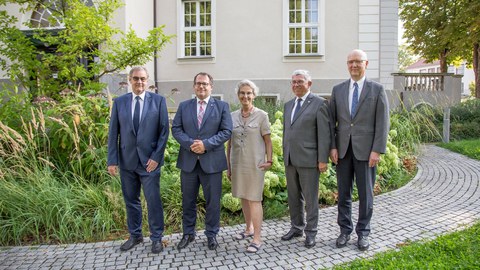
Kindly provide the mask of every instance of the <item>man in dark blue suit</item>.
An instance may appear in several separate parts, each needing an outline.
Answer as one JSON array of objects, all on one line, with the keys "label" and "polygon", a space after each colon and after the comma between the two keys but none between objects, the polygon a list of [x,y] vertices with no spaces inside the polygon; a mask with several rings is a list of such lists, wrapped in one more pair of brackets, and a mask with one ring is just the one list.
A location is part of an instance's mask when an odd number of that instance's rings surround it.
[{"label": "man in dark blue suit", "polygon": [[140,195],[142,185],[147,204],[150,235],[153,253],[160,253],[163,249],[161,241],[164,228],[163,208],[160,193],[160,169],[163,164],[165,147],[168,139],[169,129],[168,114],[165,97],[146,91],[148,84],[148,71],[143,67],[134,67],[129,74],[129,81],[132,87],[132,93],[128,93],[115,99],[112,107],[108,143],[108,172],[113,176],[117,175],[117,170],[119,166],[123,195],[127,212],[127,224],[130,235],[129,239],[119,248],[123,251],[127,251],[143,241],[142,228],[142,211]]},{"label": "man in dark blue suit", "polygon": [[219,246],[215,236],[219,233],[220,219],[220,202],[222,187],[222,172],[227,169],[227,165],[224,144],[231,137],[232,127],[232,121],[228,103],[210,97],[213,86],[213,79],[211,75],[202,72],[195,76],[193,85],[196,98],[189,100],[180,103],[172,124],[172,135],[179,142],[180,146],[177,167],[181,169],[181,181],[183,216],[182,222],[183,228],[183,236],[177,247],[179,250],[185,247],[195,239],[196,211],[196,205],[200,184],[202,187],[206,203],[205,235],[208,241],[208,249],[213,250]]}]

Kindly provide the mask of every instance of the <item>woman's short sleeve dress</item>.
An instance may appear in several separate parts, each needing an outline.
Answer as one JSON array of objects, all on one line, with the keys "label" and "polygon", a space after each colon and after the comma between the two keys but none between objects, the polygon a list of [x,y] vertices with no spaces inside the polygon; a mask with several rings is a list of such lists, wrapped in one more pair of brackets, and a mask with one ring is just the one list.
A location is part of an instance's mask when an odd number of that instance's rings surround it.
[{"label": "woman's short sleeve dress", "polygon": [[232,112],[233,130],[231,140],[230,162],[231,166],[232,195],[235,197],[255,201],[262,201],[263,197],[264,177],[265,172],[257,167],[266,161],[266,154],[263,136],[270,133],[270,126],[267,112],[255,107],[248,118],[243,118],[239,110]]}]

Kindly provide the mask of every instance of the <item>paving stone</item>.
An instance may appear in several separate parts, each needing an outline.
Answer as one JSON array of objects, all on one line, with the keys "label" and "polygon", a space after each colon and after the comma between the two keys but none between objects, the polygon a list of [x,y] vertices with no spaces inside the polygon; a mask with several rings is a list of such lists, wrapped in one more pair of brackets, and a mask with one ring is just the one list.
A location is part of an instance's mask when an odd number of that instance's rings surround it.
[{"label": "paving stone", "polygon": [[[247,254],[245,250],[248,240],[236,241],[231,237],[244,229],[244,224],[221,228],[218,239],[220,246],[216,251],[211,251],[206,248],[206,238],[203,231],[198,231],[196,241],[180,252],[175,247],[183,234],[174,234],[163,237],[171,244],[159,255],[150,253],[151,244],[149,239],[145,237],[145,243],[127,252],[121,252],[118,247],[126,240],[92,243],[80,243],[68,245],[50,245],[7,247],[0,247],[0,270],[23,269],[170,269],[308,269],[328,268],[359,258],[369,258],[379,252],[395,249],[397,244],[406,242],[433,238],[446,233],[462,229],[480,219],[480,162],[432,145],[427,145],[418,160],[418,174],[412,181],[400,189],[374,197],[374,213],[371,224],[372,232],[370,237],[371,245],[369,252],[360,252],[356,246],[357,236],[353,233],[347,246],[341,249],[335,248],[335,241],[339,231],[336,221],[337,207],[328,207],[319,209],[319,226],[317,236],[317,246],[307,250],[303,245],[304,237],[296,238],[290,241],[281,241],[279,237],[290,229],[289,217],[264,221],[262,234],[265,246],[257,254]],[[354,224],[358,215],[358,202],[354,202],[352,212]]]}]

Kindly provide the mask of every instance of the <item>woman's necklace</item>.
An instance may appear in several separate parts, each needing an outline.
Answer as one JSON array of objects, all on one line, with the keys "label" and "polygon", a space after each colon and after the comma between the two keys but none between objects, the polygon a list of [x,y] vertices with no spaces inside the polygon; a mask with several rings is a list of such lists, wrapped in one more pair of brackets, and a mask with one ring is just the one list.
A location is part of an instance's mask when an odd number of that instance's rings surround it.
[{"label": "woman's necklace", "polygon": [[241,112],[241,116],[244,118],[248,118],[251,114],[254,108],[252,105],[251,109],[250,109],[246,112],[245,113],[242,109]]}]

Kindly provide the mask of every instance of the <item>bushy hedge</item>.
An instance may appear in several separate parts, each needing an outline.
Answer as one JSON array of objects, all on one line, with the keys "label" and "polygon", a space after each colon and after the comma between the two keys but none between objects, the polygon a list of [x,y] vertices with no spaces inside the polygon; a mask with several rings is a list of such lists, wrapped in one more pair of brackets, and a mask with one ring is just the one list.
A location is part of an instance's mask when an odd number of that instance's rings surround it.
[{"label": "bushy hedge", "polygon": [[[1,231],[0,244],[47,243],[65,243],[75,241],[94,241],[126,236],[126,219],[119,179],[108,175],[106,168],[106,146],[111,99],[106,96],[84,96],[74,93],[55,101],[49,100],[33,104],[26,99],[22,100],[22,107],[12,101],[21,99],[21,93],[2,107],[0,126],[0,224]],[[287,197],[282,148],[282,112],[277,111],[272,118],[273,166],[266,174],[264,194],[265,218],[281,217],[287,213]],[[175,166],[180,145],[170,136],[167,145],[161,179],[161,193],[165,212],[166,234],[181,230],[181,203],[180,172]],[[402,173],[411,172],[415,165],[408,148],[404,147],[406,138],[401,132],[410,132],[393,121],[388,143],[388,149],[379,166],[379,179],[375,188],[376,193],[399,185],[398,180]],[[223,180],[222,218],[223,225],[242,221],[238,200],[228,195],[231,191],[230,181],[225,176]],[[330,165],[328,172],[321,175],[319,201],[323,204],[335,204],[337,199],[335,169]],[[205,210],[205,201],[201,192],[198,204],[199,218],[198,226],[202,226]],[[148,233],[147,218],[144,210],[144,231]],[[392,115],[392,120],[399,119]],[[408,121],[408,117],[401,120]]]}]

